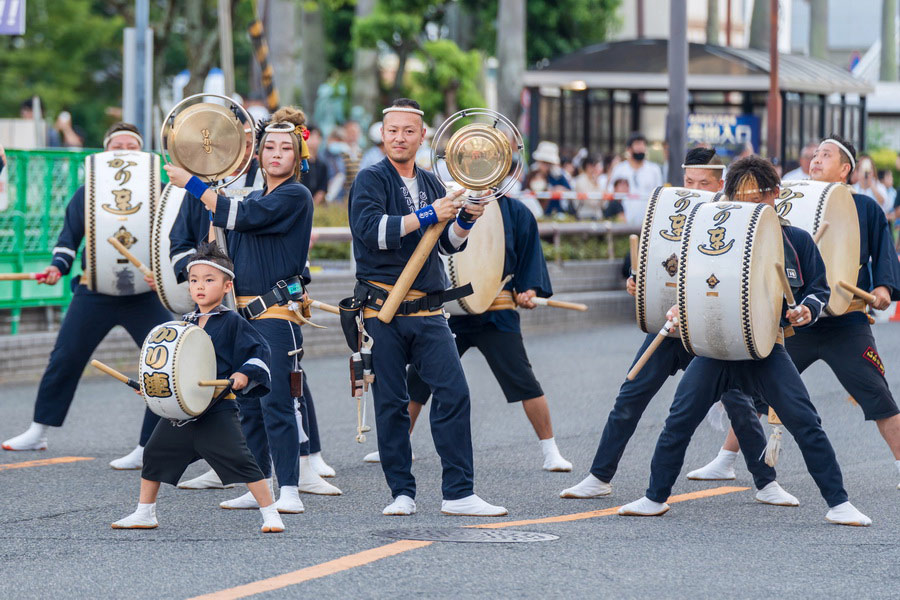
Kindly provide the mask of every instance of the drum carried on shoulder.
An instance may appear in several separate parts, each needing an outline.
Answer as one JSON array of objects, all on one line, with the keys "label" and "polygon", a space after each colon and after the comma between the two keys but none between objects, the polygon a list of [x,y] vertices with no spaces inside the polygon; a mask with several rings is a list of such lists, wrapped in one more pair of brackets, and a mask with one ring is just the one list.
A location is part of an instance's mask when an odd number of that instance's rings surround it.
[{"label": "drum carried on shoulder", "polygon": [[157,155],[145,152],[116,150],[93,154],[85,158],[85,269],[81,280],[90,290],[112,296],[128,296],[151,291],[140,270],[136,267],[107,241],[111,236],[116,239],[141,262],[146,263],[150,258],[151,237],[150,226],[159,195],[160,160]]},{"label": "drum carried on shoulder", "polygon": [[760,360],[770,355],[778,336],[784,290],[778,271],[784,264],[783,232],[776,211],[768,205],[726,201],[700,204],[692,210],[685,224],[679,259],[677,306],[680,332],[684,348],[695,355],[725,360]]},{"label": "drum carried on shoulder", "polygon": [[781,186],[781,192],[776,202],[777,213],[792,225],[808,232],[816,242],[826,268],[826,275],[830,291],[830,298],[826,310],[829,315],[840,315],[847,311],[854,294],[843,286],[840,282],[855,284],[858,276],[859,262],[860,232],[856,207],[850,188],[844,184],[812,181],[784,181]]},{"label": "drum carried on shoulder", "polygon": [[218,390],[231,386],[231,379],[217,380],[215,351],[211,339],[202,327],[182,321],[170,321],[157,326],[150,331],[142,346],[139,365],[139,381],[135,381],[95,359],[90,363],[100,370],[127,384],[141,393],[149,410],[161,417],[173,421],[184,421],[193,419],[203,414],[212,403]]},{"label": "drum carried on shoulder", "polygon": [[666,322],[665,314],[676,302],[676,280],[683,231],[688,217],[695,205],[720,199],[723,194],[675,187],[658,187],[651,195],[648,201],[640,236],[635,276],[636,292],[636,316],[639,327],[646,333],[659,331]]}]

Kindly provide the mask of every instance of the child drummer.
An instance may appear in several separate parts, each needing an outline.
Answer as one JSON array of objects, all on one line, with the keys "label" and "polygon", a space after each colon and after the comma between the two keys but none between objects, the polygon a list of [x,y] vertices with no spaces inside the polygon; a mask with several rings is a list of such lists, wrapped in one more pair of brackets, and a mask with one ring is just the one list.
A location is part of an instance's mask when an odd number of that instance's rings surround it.
[{"label": "child drummer", "polygon": [[[163,420],[158,423],[145,448],[138,508],[133,514],[112,524],[113,529],[151,529],[157,527],[156,501],[161,481],[175,486],[188,465],[199,458],[205,458],[225,484],[246,483],[259,505],[263,518],[262,533],[283,532],[284,526],[276,508],[267,482],[249,450],[241,429],[235,395],[226,389],[200,417],[186,423],[173,423]],[[223,298],[233,287],[233,264],[213,243],[200,249],[188,265],[190,293],[197,306],[195,311],[184,316],[185,320],[203,327],[210,336],[215,349],[217,378],[230,378],[233,382],[231,389],[244,396],[258,397],[268,393],[271,385],[268,364],[270,357],[269,347],[263,337],[240,316],[222,305]]]}]

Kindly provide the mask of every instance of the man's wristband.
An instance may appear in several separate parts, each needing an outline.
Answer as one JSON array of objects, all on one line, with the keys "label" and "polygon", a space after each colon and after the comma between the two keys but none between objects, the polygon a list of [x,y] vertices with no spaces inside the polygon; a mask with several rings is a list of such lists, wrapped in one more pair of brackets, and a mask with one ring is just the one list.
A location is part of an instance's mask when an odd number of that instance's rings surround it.
[{"label": "man's wristband", "polygon": [[457,215],[456,222],[457,226],[466,231],[471,230],[475,223],[475,221],[468,221],[464,219]]},{"label": "man's wristband", "polygon": [[198,199],[201,199],[203,195],[209,188],[205,183],[196,176],[192,176],[184,187],[186,191]]},{"label": "man's wristband", "polygon": [[436,212],[432,206],[429,205],[419,209],[414,213],[420,222],[420,225],[423,229],[438,222],[438,218]]}]

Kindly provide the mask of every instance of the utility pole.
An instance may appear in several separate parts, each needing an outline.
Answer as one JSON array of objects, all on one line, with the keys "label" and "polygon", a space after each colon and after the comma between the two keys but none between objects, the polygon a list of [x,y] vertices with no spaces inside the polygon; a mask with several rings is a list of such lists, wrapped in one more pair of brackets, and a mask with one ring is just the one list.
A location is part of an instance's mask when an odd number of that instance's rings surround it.
[{"label": "utility pole", "polygon": [[[770,23],[769,48],[770,62],[770,82],[767,106],[767,155],[770,160],[779,156],[781,125],[781,99],[779,83],[778,23],[778,0],[770,0],[770,7],[769,11]],[[757,0],[758,3],[766,0]]]},{"label": "utility pole", "polygon": [[706,43],[717,45],[719,42],[719,0],[707,0],[707,12],[706,35]]},{"label": "utility pole", "polygon": [[730,47],[732,43],[732,0],[726,0],[726,46]]},{"label": "utility pole", "polygon": [[137,71],[135,79],[135,124],[145,140],[144,147],[148,149],[148,143],[152,138],[148,129],[150,122],[149,118],[150,108],[148,104],[149,92],[145,75],[150,54],[147,45],[147,31],[149,27],[149,0],[136,0],[136,20],[135,24],[136,30],[136,62]]},{"label": "utility pole", "polygon": [[234,62],[232,38],[231,4],[230,0],[218,0],[218,14],[221,67],[223,71],[224,79],[225,95],[231,97],[235,94]]},{"label": "utility pole", "polygon": [[684,152],[686,148],[686,131],[688,92],[686,82],[688,66],[688,47],[686,35],[687,25],[687,11],[686,0],[670,0],[670,32],[667,53],[669,81],[669,108],[667,117],[666,138],[669,144],[668,171],[669,184],[681,186],[683,178],[681,166]]}]

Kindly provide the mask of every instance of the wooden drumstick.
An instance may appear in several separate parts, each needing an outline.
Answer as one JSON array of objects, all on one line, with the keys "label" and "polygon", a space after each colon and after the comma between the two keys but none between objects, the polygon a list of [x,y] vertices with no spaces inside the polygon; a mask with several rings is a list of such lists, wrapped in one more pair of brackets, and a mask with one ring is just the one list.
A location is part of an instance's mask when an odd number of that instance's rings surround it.
[{"label": "wooden drumstick", "polygon": [[311,300],[310,306],[317,309],[337,315],[340,315],[340,310],[338,307],[315,300]]},{"label": "wooden drumstick", "polygon": [[796,308],[796,303],[788,280],[783,266],[777,262],[775,265],[783,290],[784,296],[787,302],[789,309],[792,310]]},{"label": "wooden drumstick", "polygon": [[668,320],[663,327],[628,373],[625,379],[632,381],[639,373],[659,346],[668,335],[674,326],[674,321]]},{"label": "wooden drumstick", "polygon": [[630,251],[631,269],[632,275],[636,274],[638,267],[638,254],[639,236],[635,234],[631,234],[629,237]]},{"label": "wooden drumstick", "polygon": [[36,280],[40,281],[47,277],[47,273],[2,273],[0,276],[0,281]]},{"label": "wooden drumstick", "polygon": [[213,380],[202,380],[198,381],[197,385],[203,387],[229,387],[234,384],[232,379],[217,379]]},{"label": "wooden drumstick", "polygon": [[112,245],[126,258],[146,276],[153,276],[153,272],[148,268],[123,245],[119,240],[114,237],[109,237],[107,241]]},{"label": "wooden drumstick", "polygon": [[538,306],[545,306],[566,309],[580,311],[582,312],[587,311],[588,307],[584,304],[553,300],[545,298],[535,297],[530,300]]},{"label": "wooden drumstick", "polygon": [[838,281],[838,286],[860,298],[868,304],[874,304],[877,299],[873,294],[867,292],[856,286],[844,281]]},{"label": "wooden drumstick", "polygon": [[126,384],[136,390],[140,392],[140,384],[136,381],[130,378],[113,368],[95,359],[89,364],[101,371]]},{"label": "wooden drumstick", "polygon": [[447,222],[439,222],[430,226],[423,235],[410,258],[387,297],[383,306],[378,312],[377,318],[384,323],[390,323],[413,284],[424,264],[441,235]]},{"label": "wooden drumstick", "polygon": [[815,234],[813,238],[814,243],[817,245],[830,225],[828,221],[823,221],[818,230]]}]

